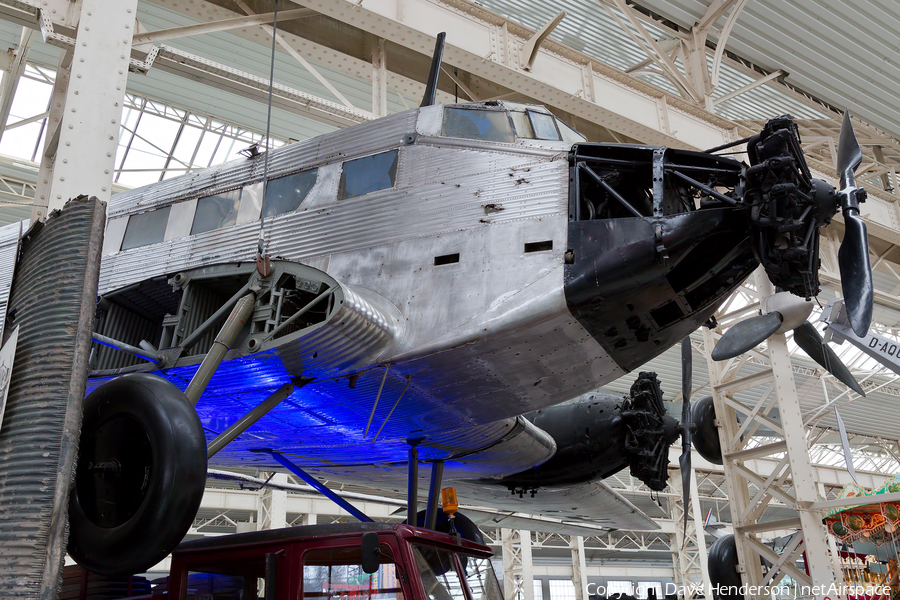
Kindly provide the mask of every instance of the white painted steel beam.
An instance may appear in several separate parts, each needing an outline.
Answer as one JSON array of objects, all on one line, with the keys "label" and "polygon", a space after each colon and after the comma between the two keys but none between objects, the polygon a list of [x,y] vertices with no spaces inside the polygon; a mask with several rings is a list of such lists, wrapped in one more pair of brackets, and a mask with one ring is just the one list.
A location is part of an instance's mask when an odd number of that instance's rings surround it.
[{"label": "white painted steel beam", "polygon": [[47,135],[38,182],[39,186],[32,213],[32,221],[44,219],[49,211],[60,207],[71,198],[85,193],[108,202],[112,189],[112,176],[129,63],[137,0],[121,0],[112,6],[102,0],[82,0],[76,44],[65,77],[58,74],[53,98],[49,126],[52,134]]},{"label": "white painted steel beam", "polygon": [[[147,43],[154,43],[184,37],[234,29],[251,25],[267,24],[272,23],[276,13],[264,13],[215,21],[140,33],[133,37],[133,42],[135,46]],[[283,11],[277,15],[278,21],[288,21],[292,19],[314,16],[316,12],[310,9],[303,8]]]},{"label": "white painted steel beam", "polygon": [[[517,49],[533,35],[533,31],[467,0],[383,0],[359,4],[345,0],[327,0],[321,3],[300,2],[350,27],[392,42],[388,68],[393,75],[388,82],[389,87],[407,95],[419,95],[436,34],[445,30],[448,35],[444,57],[445,63],[500,90],[504,89],[643,142],[694,148],[712,147],[730,139],[733,124],[673,96],[667,97],[669,124],[664,130],[657,109],[657,100],[668,95],[655,87],[597,62],[590,57],[549,39],[542,42],[530,73],[519,66]],[[312,61],[331,66],[358,77],[370,78],[370,59],[350,46],[357,43],[350,31],[342,49],[329,46],[326,40],[310,40],[307,34],[288,23],[284,33],[285,39]],[[193,7],[192,18],[216,19],[229,17],[229,11],[209,2]],[[177,0],[152,0],[177,12],[185,8]]]},{"label": "white painted steel beam", "polygon": [[[674,578],[674,572],[671,567],[649,567],[636,565],[632,566],[606,565],[598,566],[587,566],[586,572],[589,577],[600,577],[634,579],[646,579]],[[572,578],[572,567],[568,565],[534,565],[534,575],[539,577]]]},{"label": "white painted steel beam", "polygon": [[[582,536],[570,536],[570,546],[573,570],[571,578],[574,586],[575,594],[575,600],[588,600],[589,596],[587,577],[587,570],[584,539]],[[534,600],[532,598],[526,600]]]},{"label": "white painted steel beam", "polygon": [[[269,80],[174,48],[161,49],[154,62],[154,67],[263,103],[267,103],[269,88]],[[276,82],[273,86],[273,106],[285,110],[308,116],[319,121],[340,127],[345,127],[369,121],[375,117],[370,113],[330,101]]]}]

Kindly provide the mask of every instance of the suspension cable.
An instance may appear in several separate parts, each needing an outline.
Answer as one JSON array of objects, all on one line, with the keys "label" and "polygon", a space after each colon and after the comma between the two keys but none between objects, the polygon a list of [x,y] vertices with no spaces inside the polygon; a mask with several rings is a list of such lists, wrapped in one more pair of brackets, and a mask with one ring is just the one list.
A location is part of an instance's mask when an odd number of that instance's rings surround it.
[{"label": "suspension cable", "polygon": [[[273,88],[276,44],[278,32],[277,28],[278,8],[278,0],[275,0],[272,28],[272,43],[270,65],[270,70],[266,124],[263,187],[261,202],[261,211],[264,204],[268,185],[268,172],[270,148],[270,132],[272,112]],[[264,238],[264,217],[260,213],[260,227],[258,237],[258,254],[262,256],[266,255],[268,243]]]}]

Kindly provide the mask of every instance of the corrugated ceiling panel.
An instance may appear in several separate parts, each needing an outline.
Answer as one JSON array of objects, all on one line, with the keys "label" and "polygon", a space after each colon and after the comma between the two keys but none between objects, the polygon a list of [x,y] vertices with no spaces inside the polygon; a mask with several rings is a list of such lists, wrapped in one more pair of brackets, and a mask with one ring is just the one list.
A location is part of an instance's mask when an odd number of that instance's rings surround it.
[{"label": "corrugated ceiling panel", "polygon": [[[888,1],[870,2],[852,2],[848,0],[812,0],[805,2],[783,2],[779,0],[757,0],[747,3],[727,43],[728,49],[769,70],[783,69],[791,74],[786,80],[839,108],[848,105],[862,119],[896,136],[900,134],[900,107],[895,100],[900,94],[900,57],[896,38],[900,25],[900,4]],[[639,3],[683,26],[690,26],[705,14],[707,0],[643,0]]]}]

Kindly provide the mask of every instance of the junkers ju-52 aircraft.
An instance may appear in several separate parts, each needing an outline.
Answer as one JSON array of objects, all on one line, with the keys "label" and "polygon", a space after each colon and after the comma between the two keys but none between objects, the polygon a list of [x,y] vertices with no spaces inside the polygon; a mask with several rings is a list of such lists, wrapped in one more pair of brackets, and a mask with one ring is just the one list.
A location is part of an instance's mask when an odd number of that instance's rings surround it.
[{"label": "junkers ju-52 aircraft", "polygon": [[442,466],[446,477],[481,492],[479,502],[518,509],[537,491],[535,512],[551,510],[638,529],[653,526],[626,499],[594,481],[627,466],[654,490],[666,486],[668,445],[683,436],[682,468],[689,470],[690,445],[715,450],[718,441],[708,404],[691,420],[688,345],[682,425],[665,413],[657,380],[643,374],[626,400],[596,399],[563,404],[642,366],[707,322],[718,306],[761,263],[776,287],[806,299],[818,294],[818,231],[842,207],[846,231],[840,257],[846,304],[854,329],[867,330],[872,310],[871,271],[853,174],[861,156],[851,129],[845,127],[840,142],[842,191],[811,177],[799,144],[797,128],[789,117],[775,119],[746,142],[750,165],[709,152],[590,142],[542,107],[501,101],[434,105],[435,63],[425,101],[416,109],[117,195],[110,204],[100,280],[96,327],[76,480],[70,503],[70,554],[90,570],[109,573],[143,571],[166,555],[190,528],[203,492],[208,463],[312,472],[331,481],[390,482],[408,477],[414,490],[419,461]]}]

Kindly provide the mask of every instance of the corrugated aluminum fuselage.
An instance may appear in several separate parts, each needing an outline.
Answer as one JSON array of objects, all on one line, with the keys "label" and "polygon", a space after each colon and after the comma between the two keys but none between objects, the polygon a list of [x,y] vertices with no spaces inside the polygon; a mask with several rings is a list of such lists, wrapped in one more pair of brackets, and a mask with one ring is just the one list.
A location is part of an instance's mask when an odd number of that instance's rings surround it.
[{"label": "corrugated aluminum fuselage", "polygon": [[[318,182],[296,212],[264,220],[263,227],[270,257],[304,264],[326,273],[340,284],[348,300],[344,316],[313,333],[259,351],[260,364],[271,364],[274,354],[290,374],[330,378],[391,364],[391,378],[409,375],[419,397],[429,396],[435,406],[430,417],[420,414],[408,428],[438,429],[461,425],[489,423],[563,401],[619,377],[624,372],[568,311],[564,290],[564,264],[568,219],[568,143],[522,140],[509,144],[439,137],[439,106],[404,113],[272,151],[269,177],[318,166]],[[112,200],[99,294],[107,294],[145,280],[210,265],[254,261],[260,227],[259,219],[193,236],[188,235],[131,250],[114,251],[130,214],[227,190],[262,177],[263,159],[238,161],[122,194]],[[336,199],[342,161],[399,147],[396,181],[392,188],[345,200]],[[459,254],[458,262],[436,265],[435,257]],[[535,242],[551,249],[526,252],[524,246]],[[239,348],[228,357],[256,356],[246,348]]]}]

